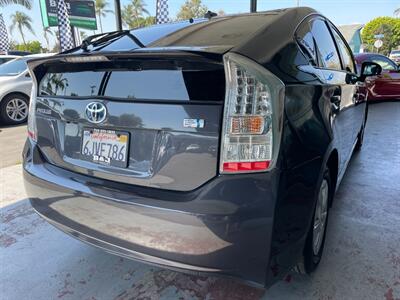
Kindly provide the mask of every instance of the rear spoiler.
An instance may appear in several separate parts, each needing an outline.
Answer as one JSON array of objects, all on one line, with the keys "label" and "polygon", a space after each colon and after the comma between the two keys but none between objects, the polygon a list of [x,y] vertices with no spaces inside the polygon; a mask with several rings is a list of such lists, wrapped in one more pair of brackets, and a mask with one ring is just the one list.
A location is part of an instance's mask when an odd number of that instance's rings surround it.
[{"label": "rear spoiler", "polygon": [[40,65],[47,63],[53,63],[57,62],[66,63],[77,63],[111,61],[116,58],[121,59],[135,57],[135,58],[152,56],[157,57],[170,56],[168,57],[178,56],[182,58],[186,55],[190,56],[197,55],[213,60],[221,60],[222,55],[226,53],[234,47],[226,44],[220,46],[194,47],[178,47],[140,48],[130,51],[119,52],[115,51],[111,52],[102,52],[90,53],[84,52],[63,54],[63,53],[48,57],[33,59],[27,62],[29,70],[33,70]]}]

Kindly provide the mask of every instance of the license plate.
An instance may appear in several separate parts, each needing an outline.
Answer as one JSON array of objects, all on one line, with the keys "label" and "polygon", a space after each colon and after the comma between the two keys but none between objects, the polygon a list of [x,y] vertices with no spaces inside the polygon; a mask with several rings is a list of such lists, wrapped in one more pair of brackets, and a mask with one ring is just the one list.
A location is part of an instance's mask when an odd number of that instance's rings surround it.
[{"label": "license plate", "polygon": [[107,165],[119,167],[127,167],[127,157],[129,141],[129,134],[127,133],[112,130],[96,129],[84,129],[82,142],[81,153],[84,159],[97,163]]}]

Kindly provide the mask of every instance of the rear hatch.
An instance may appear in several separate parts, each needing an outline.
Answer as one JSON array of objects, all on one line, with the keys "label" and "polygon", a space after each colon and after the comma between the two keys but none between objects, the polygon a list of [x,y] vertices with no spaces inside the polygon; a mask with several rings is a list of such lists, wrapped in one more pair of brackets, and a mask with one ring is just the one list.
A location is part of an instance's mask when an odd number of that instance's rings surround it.
[{"label": "rear hatch", "polygon": [[193,190],[217,175],[220,131],[225,89],[225,79],[222,56],[182,51],[164,50],[160,52],[144,52],[121,54],[76,56],[72,55],[60,56],[35,64],[34,71],[37,87],[36,115],[37,143],[46,160],[50,163],[75,172],[114,181],[156,188],[183,191]]}]

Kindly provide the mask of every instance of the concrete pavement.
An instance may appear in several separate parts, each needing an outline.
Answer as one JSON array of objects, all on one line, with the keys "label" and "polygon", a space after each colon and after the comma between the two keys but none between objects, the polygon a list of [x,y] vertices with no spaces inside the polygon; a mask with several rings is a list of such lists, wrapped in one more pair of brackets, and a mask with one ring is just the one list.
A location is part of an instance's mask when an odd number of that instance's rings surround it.
[{"label": "concrete pavement", "polygon": [[21,155],[22,149],[26,139],[26,125],[20,125],[18,126],[0,127],[0,169],[5,167],[10,166],[21,163]]},{"label": "concrete pavement", "polygon": [[311,276],[304,276],[294,273],[289,274],[286,278],[265,292],[233,281],[221,278],[190,276],[149,266],[114,256],[70,238],[49,225],[35,214],[26,199],[22,186],[20,165],[0,169],[1,208],[0,225],[0,299],[7,299],[379,299],[394,300],[400,297],[400,101],[371,105],[364,146],[360,153],[355,153],[337,194],[330,216],[325,253],[318,270]]}]

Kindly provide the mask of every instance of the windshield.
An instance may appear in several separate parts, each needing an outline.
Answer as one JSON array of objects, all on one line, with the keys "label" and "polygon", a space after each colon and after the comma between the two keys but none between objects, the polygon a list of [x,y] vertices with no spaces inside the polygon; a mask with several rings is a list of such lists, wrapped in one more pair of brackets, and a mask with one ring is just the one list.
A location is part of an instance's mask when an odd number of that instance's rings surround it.
[{"label": "windshield", "polygon": [[397,55],[400,54],[400,50],[393,50],[391,53],[392,55],[395,54]]},{"label": "windshield", "polygon": [[24,72],[27,68],[26,60],[22,59],[16,59],[11,61],[10,61],[0,65],[0,76],[15,76]]}]

